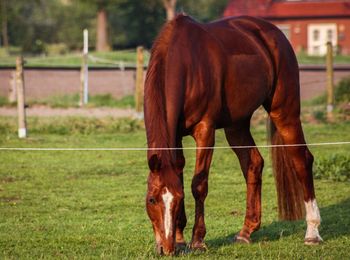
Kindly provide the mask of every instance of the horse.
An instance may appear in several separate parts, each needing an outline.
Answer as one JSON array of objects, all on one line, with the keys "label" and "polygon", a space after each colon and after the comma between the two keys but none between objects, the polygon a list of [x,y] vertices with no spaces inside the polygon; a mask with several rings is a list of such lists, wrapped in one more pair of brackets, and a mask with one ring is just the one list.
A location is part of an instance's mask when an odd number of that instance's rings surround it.
[{"label": "horse", "polygon": [[188,246],[194,250],[203,250],[207,248],[204,239],[206,232],[204,216],[204,204],[208,191],[208,176],[214,148],[216,129],[223,128],[229,145],[237,156],[246,182],[246,214],[242,229],[234,237],[234,242],[251,243],[251,234],[259,229],[261,222],[261,180],[264,161],[257,148],[250,131],[250,120],[255,110],[262,105],[267,112],[270,123],[269,131],[272,147],[272,159],[278,200],[279,218],[283,220],[297,220],[303,218],[306,212],[307,228],[304,243],[310,245],[323,242],[318,230],[321,219],[316,200],[312,172],[313,156],[306,145],[300,119],[300,93],[298,64],[292,48],[284,34],[275,26],[263,20],[247,16],[226,18],[205,24],[196,21],[187,15],[180,14],[164,25],[153,44],[144,89],[144,117],[148,147],[147,158],[150,171],[147,182],[146,209],[154,231],[157,252],[161,255],[173,255],[179,247],[186,245],[183,233],[187,221],[184,204],[183,171],[185,160],[182,148],[182,136],[191,135],[197,144],[195,170],[191,186],[192,194],[195,200],[195,221],[192,232],[192,239]]}]

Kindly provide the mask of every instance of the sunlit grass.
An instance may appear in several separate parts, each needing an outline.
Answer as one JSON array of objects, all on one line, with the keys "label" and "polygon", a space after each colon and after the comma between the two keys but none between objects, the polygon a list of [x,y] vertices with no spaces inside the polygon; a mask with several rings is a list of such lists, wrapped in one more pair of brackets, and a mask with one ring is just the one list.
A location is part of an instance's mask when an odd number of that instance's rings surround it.
[{"label": "sunlit grass", "polygon": [[[133,258],[144,259],[155,258],[153,232],[145,211],[144,200],[148,170],[145,151],[38,151],[32,152],[0,151],[0,258],[20,259],[55,258],[106,258],[110,259]],[[215,150],[209,181],[209,192],[206,204],[207,243],[209,250],[204,253],[190,253],[180,258],[231,259],[235,258],[244,259],[347,259],[350,242],[350,191],[348,183],[315,180],[316,191],[323,221],[320,231],[325,241],[322,245],[314,247],[303,246],[305,222],[281,222],[277,221],[276,197],[268,150],[261,148],[261,152],[266,161],[263,176],[263,222],[261,230],[253,234],[253,245],[239,245],[231,243],[234,233],[238,231],[242,225],[245,213],[245,184],[236,158],[230,150]],[[130,128],[126,131],[111,128],[107,125],[113,123],[113,119],[104,119],[104,125],[97,121],[76,118],[68,119],[30,119],[29,139],[19,140],[16,136],[15,119],[0,117],[0,147],[146,147],[145,132],[140,128]],[[305,133],[308,143],[350,140],[350,123],[334,124],[304,125]],[[191,194],[190,186],[194,163],[194,151],[186,149],[185,188],[188,224],[184,234],[188,242],[191,237],[191,231],[194,219],[194,201]],[[311,148],[317,162],[319,157],[335,154],[349,156],[350,146],[336,146],[316,147]],[[266,144],[266,133],[264,125],[258,125],[251,130],[257,144]],[[220,146],[227,145],[222,131],[217,131],[216,144]],[[192,138],[184,137],[184,147],[190,147],[194,145]],[[56,133],[55,126],[66,128],[66,132]],[[74,125],[79,125],[82,130],[76,131]],[[94,123],[100,127],[93,127]]]}]

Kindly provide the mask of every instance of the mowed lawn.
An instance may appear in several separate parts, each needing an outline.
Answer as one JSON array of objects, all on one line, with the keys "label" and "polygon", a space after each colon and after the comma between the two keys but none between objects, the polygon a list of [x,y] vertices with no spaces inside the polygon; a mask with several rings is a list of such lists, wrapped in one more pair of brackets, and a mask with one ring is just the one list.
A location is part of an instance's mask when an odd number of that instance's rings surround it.
[{"label": "mowed lawn", "polygon": [[[0,151],[0,259],[27,259],[50,258],[75,259],[94,258],[118,259],[123,258],[157,258],[155,253],[153,232],[145,210],[144,200],[148,172],[145,151]],[[260,149],[265,161],[263,180],[263,205],[262,228],[253,235],[253,245],[232,244],[233,235],[241,228],[245,213],[245,184],[235,155],[228,149],[219,149],[215,151],[209,180],[209,192],[206,202],[207,245],[209,250],[203,253],[195,252],[179,255],[184,258],[229,259],[348,259],[350,255],[350,184],[346,182],[335,182],[324,180],[315,180],[316,191],[322,219],[321,234],[325,242],[318,246],[304,246],[303,241],[306,225],[304,221],[292,222],[282,222],[277,219],[276,196],[268,149]],[[56,119],[51,119],[52,128],[47,128],[40,134],[39,124],[33,125],[39,120],[29,121],[33,130],[28,139],[19,141],[14,132],[14,119],[1,117],[0,122],[0,147],[97,147],[101,148],[130,147],[146,147],[145,131],[120,128],[114,132],[101,129],[86,131],[54,131]],[[333,124],[305,125],[305,134],[309,143],[319,142],[350,141],[350,123]],[[191,178],[193,173],[195,151],[186,149],[185,188],[188,223],[184,234],[188,242],[191,238],[191,233],[194,220],[194,202],[190,189]],[[350,146],[310,146],[316,161],[320,158],[337,154],[349,156]],[[266,144],[266,131],[263,125],[252,128],[252,132],[258,144]],[[225,146],[226,142],[222,131],[217,131],[216,146]],[[190,137],[185,137],[184,142],[185,147],[191,147],[195,144]]]}]

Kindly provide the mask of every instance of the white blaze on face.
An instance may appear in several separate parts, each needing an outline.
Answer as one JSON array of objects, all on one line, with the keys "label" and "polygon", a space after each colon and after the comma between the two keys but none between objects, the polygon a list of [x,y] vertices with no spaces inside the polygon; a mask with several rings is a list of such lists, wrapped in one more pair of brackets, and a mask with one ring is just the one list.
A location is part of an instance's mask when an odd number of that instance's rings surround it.
[{"label": "white blaze on face", "polygon": [[317,203],[315,199],[314,199],[307,202],[305,202],[306,214],[307,229],[305,237],[305,239],[312,238],[316,238],[322,241],[322,239],[319,234],[318,227],[320,224],[321,220],[319,210]]},{"label": "white blaze on face", "polygon": [[172,223],[171,210],[171,204],[173,199],[173,195],[171,194],[167,188],[166,189],[166,193],[163,194],[162,197],[164,204],[165,208],[164,217],[164,224],[165,234],[166,238],[168,238],[170,231]]}]

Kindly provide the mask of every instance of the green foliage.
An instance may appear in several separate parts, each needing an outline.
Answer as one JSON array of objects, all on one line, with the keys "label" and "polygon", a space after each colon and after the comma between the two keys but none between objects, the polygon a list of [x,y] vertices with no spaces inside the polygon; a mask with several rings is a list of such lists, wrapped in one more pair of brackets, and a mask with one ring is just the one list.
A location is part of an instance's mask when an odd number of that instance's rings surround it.
[{"label": "green foliage", "polygon": [[111,43],[114,48],[127,48],[142,45],[150,48],[159,30],[165,21],[165,11],[160,0],[145,0],[141,1],[137,0],[130,0],[126,1],[124,0],[117,3],[108,5],[106,9],[108,13],[110,36]]},{"label": "green foliage", "polygon": [[[96,38],[96,14],[99,9],[103,8],[107,11],[108,17],[108,29],[110,44],[115,48],[125,48],[134,47],[138,45],[151,46],[154,38],[165,21],[165,11],[161,0],[73,0],[67,1],[55,0],[45,1],[39,0],[33,1],[18,0],[14,1],[7,1],[6,10],[10,45],[20,46],[25,53],[51,53],[52,49],[50,44],[63,44],[71,50],[82,49],[82,32],[85,28],[89,29],[89,38],[90,46],[95,46]],[[184,11],[200,21],[208,21],[221,17],[223,10],[227,3],[227,0],[201,0],[197,1],[187,0],[179,0],[177,4],[177,11]]]},{"label": "green foliage", "polygon": [[7,98],[3,96],[0,96],[0,106],[5,106],[9,104]]},{"label": "green foliage", "polygon": [[[143,122],[138,120],[127,118],[117,119],[108,117],[106,118],[71,117],[44,118],[32,117],[28,117],[27,123],[30,134],[45,134],[68,135],[84,134],[83,135],[114,133],[121,132],[125,133],[138,131],[144,128]],[[16,132],[16,120],[11,120],[11,118],[2,118],[0,125],[0,133]]]},{"label": "green foliage", "polygon": [[46,50],[47,55],[51,56],[54,55],[65,55],[69,53],[69,49],[67,45],[64,43],[54,43],[52,44],[48,44],[47,43],[45,52]]},{"label": "green foliage", "polygon": [[322,157],[315,161],[314,172],[314,177],[317,179],[324,179],[336,181],[350,182],[350,157],[345,155],[341,155],[335,154],[328,157]]},{"label": "green foliage", "polygon": [[313,117],[320,122],[325,122],[326,118],[326,116],[325,111],[321,110],[316,110],[314,111],[313,112]]},{"label": "green foliage", "polygon": [[346,77],[348,78],[345,78],[340,81],[335,89],[335,99],[338,104],[341,103],[349,103],[350,101],[350,77]]},{"label": "green foliage", "polygon": [[222,17],[224,10],[227,5],[228,1],[226,0],[195,0],[197,1],[189,0],[178,0],[177,6],[177,10],[180,12],[184,12],[189,15],[190,15],[199,21],[203,22],[207,22],[212,21],[221,17]]},{"label": "green foliage", "polygon": [[103,95],[96,95],[91,97],[89,101],[89,106],[100,107],[104,107],[102,106],[109,107],[129,108],[131,108],[135,107],[135,101],[134,96],[130,95],[131,96],[126,96],[118,100],[114,99],[111,94],[105,94]]},{"label": "green foliage", "polygon": [[[335,87],[334,94],[336,104],[346,103],[350,102],[350,78],[346,77],[341,80]],[[326,105],[327,97],[326,93],[323,94],[312,99],[309,101],[303,103],[306,105]]]}]

